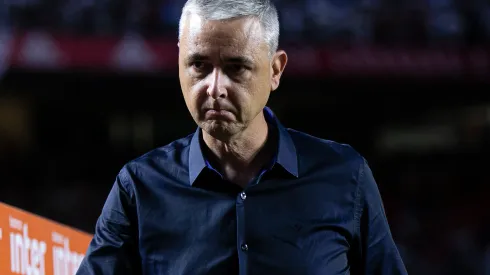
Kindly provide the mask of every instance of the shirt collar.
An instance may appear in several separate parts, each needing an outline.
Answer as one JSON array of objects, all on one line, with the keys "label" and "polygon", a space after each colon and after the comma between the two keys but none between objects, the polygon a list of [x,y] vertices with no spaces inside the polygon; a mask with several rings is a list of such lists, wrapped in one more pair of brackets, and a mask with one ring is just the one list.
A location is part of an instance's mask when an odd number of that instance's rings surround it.
[{"label": "shirt collar", "polygon": [[[266,107],[264,109],[264,115],[268,123],[276,127],[278,131],[278,149],[275,158],[275,163],[279,164],[288,172],[293,176],[298,177],[298,162],[296,150],[294,143],[286,128],[284,128],[270,108]],[[201,149],[201,129],[198,127],[191,140],[189,154],[189,178],[191,186],[205,167],[207,167],[214,170],[209,164],[205,158]]]}]

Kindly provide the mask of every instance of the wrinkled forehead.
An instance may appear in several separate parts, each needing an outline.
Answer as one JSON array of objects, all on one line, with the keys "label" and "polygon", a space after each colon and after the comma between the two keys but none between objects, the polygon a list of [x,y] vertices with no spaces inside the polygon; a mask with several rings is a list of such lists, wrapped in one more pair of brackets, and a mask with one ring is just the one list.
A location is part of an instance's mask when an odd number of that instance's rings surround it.
[{"label": "wrinkled forehead", "polygon": [[243,17],[234,19],[222,20],[205,20],[198,15],[189,14],[184,22],[182,36],[180,41],[181,47],[184,47],[186,52],[191,53],[200,52],[198,53],[209,55],[219,52],[221,54],[242,54],[253,55],[260,54],[261,50],[267,50],[267,45],[265,41],[261,26],[259,21],[250,17]]}]

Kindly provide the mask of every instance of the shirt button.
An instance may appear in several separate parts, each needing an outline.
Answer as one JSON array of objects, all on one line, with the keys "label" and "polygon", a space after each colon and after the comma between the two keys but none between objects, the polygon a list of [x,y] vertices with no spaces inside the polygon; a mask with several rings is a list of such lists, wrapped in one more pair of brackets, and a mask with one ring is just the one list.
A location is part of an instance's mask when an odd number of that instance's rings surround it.
[{"label": "shirt button", "polygon": [[240,195],[241,199],[244,200],[248,197],[247,196],[245,192],[241,192]]},{"label": "shirt button", "polygon": [[244,251],[248,251],[248,245],[246,244],[242,244],[241,246],[241,250]]}]

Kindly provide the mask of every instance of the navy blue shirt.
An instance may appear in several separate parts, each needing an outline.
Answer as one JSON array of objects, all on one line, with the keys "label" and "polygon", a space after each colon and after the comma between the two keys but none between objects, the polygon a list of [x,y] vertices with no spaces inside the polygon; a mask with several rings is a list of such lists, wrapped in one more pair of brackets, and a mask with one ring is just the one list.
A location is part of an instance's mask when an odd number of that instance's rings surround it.
[{"label": "navy blue shirt", "polygon": [[268,135],[277,149],[271,164],[244,189],[225,180],[207,159],[200,128],[194,134],[152,151],[141,157],[126,164],[118,175],[97,222],[95,234],[77,275],[99,274],[218,275],[257,275],[362,274],[391,275],[407,273],[391,234],[379,192],[371,171],[364,158],[349,146],[311,136],[282,126],[269,109],[265,108],[264,112],[273,134]]}]

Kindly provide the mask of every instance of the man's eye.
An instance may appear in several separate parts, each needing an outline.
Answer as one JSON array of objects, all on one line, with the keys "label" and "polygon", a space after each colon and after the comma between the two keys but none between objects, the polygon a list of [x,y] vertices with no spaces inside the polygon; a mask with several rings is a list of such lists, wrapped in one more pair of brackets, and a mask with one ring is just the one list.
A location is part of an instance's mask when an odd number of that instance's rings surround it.
[{"label": "man's eye", "polygon": [[244,65],[238,64],[232,64],[228,66],[227,67],[227,71],[234,74],[238,74],[243,72],[246,69]]},{"label": "man's eye", "polygon": [[202,76],[206,75],[212,71],[212,67],[211,64],[205,62],[197,61],[192,63],[191,64],[191,70],[192,70],[194,74],[198,74],[198,75]]},{"label": "man's eye", "polygon": [[200,70],[204,69],[205,64],[204,63],[204,62],[197,61],[192,63],[192,67],[198,70]]}]

